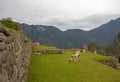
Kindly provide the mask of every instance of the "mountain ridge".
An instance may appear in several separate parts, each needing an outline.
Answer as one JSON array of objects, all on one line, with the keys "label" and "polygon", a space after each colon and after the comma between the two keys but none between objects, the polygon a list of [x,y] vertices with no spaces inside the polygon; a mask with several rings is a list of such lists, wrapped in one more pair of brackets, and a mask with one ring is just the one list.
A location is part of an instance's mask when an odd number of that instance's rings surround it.
[{"label": "mountain ridge", "polygon": [[23,33],[24,34],[28,36],[32,39],[33,42],[37,41],[41,43],[42,44],[46,45],[50,44],[48,45],[53,45],[59,48],[71,48],[82,47],[83,44],[87,44],[92,41],[94,40],[99,46],[104,46],[112,42],[113,42],[114,39],[116,35],[120,29],[120,18],[118,18],[118,19],[107,22],[109,23],[104,24],[97,28],[87,31],[86,31],[79,29],[70,29],[63,31],[54,26],[50,26],[38,25],[30,25],[23,23],[25,24],[19,24]]}]

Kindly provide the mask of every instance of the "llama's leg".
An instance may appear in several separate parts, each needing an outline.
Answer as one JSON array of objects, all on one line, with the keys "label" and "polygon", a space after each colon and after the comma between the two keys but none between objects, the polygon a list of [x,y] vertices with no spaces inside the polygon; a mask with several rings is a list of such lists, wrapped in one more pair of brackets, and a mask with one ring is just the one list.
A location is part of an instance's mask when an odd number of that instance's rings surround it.
[{"label": "llama's leg", "polygon": [[76,62],[78,62],[78,57],[76,55]]},{"label": "llama's leg", "polygon": [[77,61],[75,56],[75,63]]},{"label": "llama's leg", "polygon": [[73,59],[74,63],[75,61],[75,56]]},{"label": "llama's leg", "polygon": [[69,62],[71,62],[71,58],[69,58]]},{"label": "llama's leg", "polygon": [[79,60],[79,55],[78,57],[78,62]]},{"label": "llama's leg", "polygon": [[74,59],[70,57],[69,60],[69,62],[72,62],[73,60]]},{"label": "llama's leg", "polygon": [[79,60],[80,54],[79,56],[78,54],[78,62]]},{"label": "llama's leg", "polygon": [[77,63],[79,60],[79,56],[77,56]]}]

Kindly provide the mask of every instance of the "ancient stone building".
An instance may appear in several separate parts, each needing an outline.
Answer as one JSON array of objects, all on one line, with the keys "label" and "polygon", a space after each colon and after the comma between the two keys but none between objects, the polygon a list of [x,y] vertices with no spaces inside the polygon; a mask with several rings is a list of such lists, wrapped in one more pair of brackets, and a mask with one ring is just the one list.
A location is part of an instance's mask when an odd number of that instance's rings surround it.
[{"label": "ancient stone building", "polygon": [[35,47],[39,47],[40,45],[40,43],[38,42],[36,42],[32,44],[34,48]]}]

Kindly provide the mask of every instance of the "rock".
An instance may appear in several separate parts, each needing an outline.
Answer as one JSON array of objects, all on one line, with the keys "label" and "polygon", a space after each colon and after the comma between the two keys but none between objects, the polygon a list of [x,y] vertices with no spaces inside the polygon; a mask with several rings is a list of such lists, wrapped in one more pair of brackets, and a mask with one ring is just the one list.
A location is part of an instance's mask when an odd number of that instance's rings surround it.
[{"label": "rock", "polygon": [[115,58],[111,58],[113,59],[105,60],[101,60],[97,61],[100,62],[111,67],[115,69],[118,69],[118,60]]},{"label": "rock", "polygon": [[2,25],[0,23],[0,82],[25,82],[27,75],[27,70],[30,62],[32,50],[32,43],[30,39],[26,37],[21,34],[18,35],[8,30],[4,29]]},{"label": "rock", "polygon": [[3,42],[5,42],[7,37],[2,33],[0,33],[0,43]]},{"label": "rock", "polygon": [[4,29],[1,23],[0,25],[0,32],[3,32]]}]

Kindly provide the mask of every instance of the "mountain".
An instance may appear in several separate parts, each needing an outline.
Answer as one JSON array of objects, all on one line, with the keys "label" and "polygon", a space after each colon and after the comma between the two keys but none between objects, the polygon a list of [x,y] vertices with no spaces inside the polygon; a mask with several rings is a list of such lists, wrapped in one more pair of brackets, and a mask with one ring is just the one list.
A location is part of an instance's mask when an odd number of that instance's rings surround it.
[{"label": "mountain", "polygon": [[64,32],[53,26],[48,26],[38,25],[34,25],[20,24],[20,26],[22,30],[23,33],[31,38],[33,42],[36,42],[37,41],[44,45],[54,45],[60,48],[65,48],[74,47],[74,45],[65,37]]},{"label": "mountain", "polygon": [[105,45],[110,43],[113,42],[115,37],[120,30],[120,18],[119,18],[115,20],[112,20],[109,22],[100,26],[100,27],[94,29],[90,31],[89,32],[90,35],[93,35],[93,39],[100,45]]},{"label": "mountain", "polygon": [[120,31],[120,18],[119,18],[115,20],[112,20],[109,22],[89,31],[84,31],[80,29],[71,29],[64,31],[62,31],[57,28],[53,26],[36,25],[30,25],[23,23],[24,24],[19,24],[23,33],[31,38],[33,42],[39,41],[41,44],[48,45],[53,45],[59,48],[71,48],[82,47],[83,44],[87,44],[91,42],[91,41],[95,41],[99,46],[104,46],[113,42],[116,35],[117,35],[118,31]]},{"label": "mountain", "polygon": [[69,41],[76,47],[82,47],[83,44],[86,44],[90,42],[90,40],[91,36],[87,34],[89,33],[88,32],[78,29],[72,29],[70,30],[64,31],[64,34]]}]

